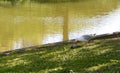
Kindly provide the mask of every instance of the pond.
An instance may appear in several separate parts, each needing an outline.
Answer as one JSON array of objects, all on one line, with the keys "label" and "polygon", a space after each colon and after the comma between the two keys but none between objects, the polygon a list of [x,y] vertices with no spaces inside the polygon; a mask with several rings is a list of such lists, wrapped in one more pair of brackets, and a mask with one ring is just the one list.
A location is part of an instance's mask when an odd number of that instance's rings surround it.
[{"label": "pond", "polygon": [[102,1],[98,0],[93,0],[89,1],[74,2],[58,3],[27,3],[24,5],[20,5],[13,7],[9,5],[1,5],[0,3],[0,52],[11,50],[18,49],[25,47],[33,46],[62,41],[65,40],[73,39],[78,38],[83,35],[86,34],[94,34],[94,33],[98,34],[111,33],[116,31],[120,31],[120,21],[119,23],[120,15],[120,9],[119,4],[120,6],[120,1],[118,0],[113,1],[111,0],[106,0]]}]

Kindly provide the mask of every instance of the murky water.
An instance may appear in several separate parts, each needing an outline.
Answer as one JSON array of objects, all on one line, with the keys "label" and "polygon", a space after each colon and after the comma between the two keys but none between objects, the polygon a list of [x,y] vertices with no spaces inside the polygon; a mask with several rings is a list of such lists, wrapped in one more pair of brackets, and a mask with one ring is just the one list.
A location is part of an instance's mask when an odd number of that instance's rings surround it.
[{"label": "murky water", "polygon": [[43,44],[56,42],[66,40],[75,38],[79,38],[81,35],[88,34],[92,34],[97,33],[95,34],[111,33],[115,31],[120,31],[120,21],[119,23],[120,15],[120,9],[119,4],[120,6],[120,1],[118,0],[112,1],[104,0],[107,2],[103,2],[98,0],[89,1],[69,3],[55,3],[57,4],[52,3],[48,3],[36,4],[38,3],[25,4],[24,6],[20,6],[12,7],[4,5],[5,6],[0,6],[0,52],[15,49],[19,49],[19,48]]}]

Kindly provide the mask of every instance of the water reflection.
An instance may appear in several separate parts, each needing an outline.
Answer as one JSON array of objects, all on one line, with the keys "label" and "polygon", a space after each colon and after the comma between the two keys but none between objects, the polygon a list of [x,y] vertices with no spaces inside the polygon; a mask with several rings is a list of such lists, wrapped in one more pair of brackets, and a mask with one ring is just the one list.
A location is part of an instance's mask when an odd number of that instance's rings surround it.
[{"label": "water reflection", "polygon": [[[99,16],[86,20],[87,21],[91,20],[89,21],[94,24],[91,26],[93,27],[85,28],[87,29],[82,31],[81,30],[80,35],[87,34],[96,34],[94,33],[99,34],[110,33],[120,31],[120,20],[119,22],[120,16],[120,8],[116,9],[110,12],[106,15],[102,16]],[[76,33],[78,32],[73,32]]]},{"label": "water reflection", "polygon": [[63,34],[47,34],[44,38],[42,44],[44,44],[56,42],[62,41],[63,36],[61,35]]},{"label": "water reflection", "polygon": [[19,7],[7,8],[0,7],[0,31],[0,51],[4,51],[13,49],[17,49],[30,46],[39,45],[43,44],[56,42],[71,39],[78,38],[82,35],[87,34],[93,34],[95,33],[100,34],[105,33],[109,33],[120,30],[120,21],[119,23],[120,15],[120,10],[118,6],[119,6],[119,4],[115,5],[120,1],[118,1],[103,3],[95,4],[99,2],[95,1],[87,1],[85,2],[74,3],[70,3],[50,4],[36,4],[36,3],[29,7],[29,4],[27,7],[27,5]]}]

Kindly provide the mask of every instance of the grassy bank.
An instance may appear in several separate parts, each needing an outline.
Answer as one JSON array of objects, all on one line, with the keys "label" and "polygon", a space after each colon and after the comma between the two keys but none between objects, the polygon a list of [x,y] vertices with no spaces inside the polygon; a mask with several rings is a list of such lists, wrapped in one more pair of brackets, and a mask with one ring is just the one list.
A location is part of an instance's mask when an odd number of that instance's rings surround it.
[{"label": "grassy bank", "polygon": [[[120,73],[120,38],[115,38],[113,39],[107,39],[99,40],[95,40],[89,43],[86,43],[86,44],[79,48],[74,49],[70,49],[71,44],[67,44],[58,46],[51,47],[35,48],[29,48],[25,51],[14,51],[11,55],[5,56],[0,56],[0,73],[30,73],[28,72],[35,73]],[[82,44],[80,43],[79,43],[77,44]]]}]

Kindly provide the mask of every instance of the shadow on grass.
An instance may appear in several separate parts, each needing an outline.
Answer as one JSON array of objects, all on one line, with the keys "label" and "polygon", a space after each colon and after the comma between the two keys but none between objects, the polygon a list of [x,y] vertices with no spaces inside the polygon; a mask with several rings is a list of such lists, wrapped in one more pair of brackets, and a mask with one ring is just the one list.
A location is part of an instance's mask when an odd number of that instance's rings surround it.
[{"label": "shadow on grass", "polygon": [[[34,51],[35,52],[29,51],[29,52],[17,55],[18,54],[14,54],[10,56],[7,56],[0,58],[0,71],[1,73],[8,72],[39,72],[46,73],[44,72],[51,73],[68,73],[72,72],[79,73],[107,73],[120,72],[120,49],[119,51],[120,44],[120,40],[116,39],[114,40],[108,40],[97,43],[98,46],[95,47],[91,49],[90,50],[89,46],[76,49],[69,49],[70,45],[59,46],[52,48],[46,49],[39,51],[38,50]],[[96,45],[96,42],[95,44],[92,45]],[[24,62],[21,62],[22,61]]]}]

